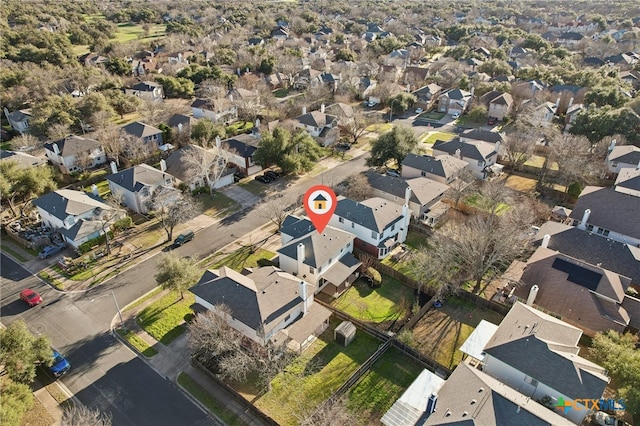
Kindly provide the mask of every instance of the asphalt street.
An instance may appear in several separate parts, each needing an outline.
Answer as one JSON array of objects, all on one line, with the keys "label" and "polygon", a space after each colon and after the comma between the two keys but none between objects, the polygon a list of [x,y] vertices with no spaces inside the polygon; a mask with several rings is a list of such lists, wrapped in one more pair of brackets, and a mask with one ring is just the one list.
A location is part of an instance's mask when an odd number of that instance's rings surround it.
[{"label": "asphalt street", "polygon": [[[54,346],[66,355],[73,367],[60,381],[84,404],[112,414],[114,425],[209,425],[212,421],[168,380],[160,376],[126,347],[120,344],[110,333],[110,325],[117,313],[115,299],[121,308],[156,287],[154,276],[160,256],[155,256],[127,270],[96,288],[81,293],[63,293],[49,287],[2,253],[0,259],[0,316],[3,324],[7,325],[19,318],[24,319],[34,333],[47,335]],[[267,223],[269,219],[260,215],[255,208],[238,212],[199,232],[194,240],[174,251],[179,255],[203,258]],[[366,169],[365,154],[318,175],[283,189],[297,198],[313,185],[337,183]],[[40,292],[45,302],[30,309],[19,299],[19,291],[28,287]]]}]

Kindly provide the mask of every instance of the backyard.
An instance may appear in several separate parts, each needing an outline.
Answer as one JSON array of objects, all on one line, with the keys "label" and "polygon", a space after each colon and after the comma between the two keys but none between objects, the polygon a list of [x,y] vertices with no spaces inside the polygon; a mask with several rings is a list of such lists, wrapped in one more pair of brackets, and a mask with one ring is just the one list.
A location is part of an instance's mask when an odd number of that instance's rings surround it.
[{"label": "backyard", "polygon": [[382,275],[382,284],[378,287],[372,288],[362,279],[355,280],[353,286],[331,303],[334,307],[357,319],[382,325],[385,329],[389,328],[397,321],[403,319],[410,309],[414,298],[414,290],[389,276]]},{"label": "backyard", "polygon": [[521,192],[530,193],[534,191],[538,182],[534,179],[524,177],[515,175],[511,175],[507,177],[505,183],[505,187]]},{"label": "backyard", "polygon": [[282,425],[298,425],[302,419],[308,417],[317,407],[345,382],[348,377],[367,359],[374,353],[379,344],[378,340],[358,330],[354,341],[345,348],[333,340],[333,331],[338,322],[333,320],[330,327],[299,357],[282,372],[271,381],[271,389],[253,402],[256,406]]},{"label": "backyard", "polygon": [[482,319],[499,325],[504,317],[495,312],[481,308],[472,303],[457,297],[448,298],[441,308],[432,308],[417,322],[412,331],[413,347],[425,355],[435,360],[442,365],[453,370],[462,360],[462,353],[458,350]]},{"label": "backyard", "polygon": [[421,365],[412,359],[402,354],[398,349],[391,347],[349,391],[348,408],[352,411],[360,415],[360,425],[378,424],[379,420],[417,377],[423,369]]}]

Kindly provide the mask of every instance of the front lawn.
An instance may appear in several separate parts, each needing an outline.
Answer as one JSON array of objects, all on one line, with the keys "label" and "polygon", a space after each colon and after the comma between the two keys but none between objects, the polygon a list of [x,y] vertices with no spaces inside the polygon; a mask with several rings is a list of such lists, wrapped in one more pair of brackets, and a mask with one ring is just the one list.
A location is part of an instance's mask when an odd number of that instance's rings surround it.
[{"label": "front lawn", "polygon": [[366,130],[370,132],[374,132],[380,134],[381,134],[385,133],[389,131],[393,128],[393,124],[389,123],[382,123],[380,124],[374,124],[367,127]]},{"label": "front lawn", "polygon": [[195,298],[193,294],[188,292],[184,292],[184,299],[180,299],[180,294],[172,291],[163,297],[149,305],[138,314],[137,319],[139,325],[150,335],[157,340],[165,345],[169,345],[173,340],[183,333],[185,329],[183,323],[190,320],[193,316],[193,312],[191,305],[195,302]]},{"label": "front lawn", "polygon": [[218,214],[229,209],[235,209],[240,207],[235,201],[224,194],[220,192],[215,192],[212,198],[209,194],[200,194],[195,197],[201,203],[204,214],[214,217]]},{"label": "front lawn", "polygon": [[283,371],[272,380],[270,390],[253,403],[281,425],[296,425],[300,423],[300,419],[308,416],[326,399],[345,382],[348,377],[367,359],[375,352],[380,342],[376,339],[358,330],[354,341],[345,348],[333,340],[333,331],[338,322],[333,320],[331,326],[308,348]]},{"label": "front lawn", "polygon": [[353,285],[337,299],[332,302],[333,306],[338,309],[357,319],[375,323],[381,323],[387,321],[391,322],[402,319],[410,308],[414,298],[414,290],[404,285],[398,281],[386,275],[382,275],[383,280],[381,285],[376,288],[372,288],[362,279],[356,280]]},{"label": "front lawn", "polygon": [[462,361],[462,353],[459,349],[482,319],[498,324],[502,321],[503,317],[495,312],[481,308],[469,302],[455,297],[447,299],[442,308],[432,308],[417,322],[412,331],[413,346],[422,353],[448,368],[452,369]]},{"label": "front lawn", "polygon": [[350,410],[361,415],[360,421],[366,424],[376,424],[379,420],[418,376],[424,368],[412,359],[401,353],[398,349],[391,347],[383,355],[360,380],[350,391],[347,406]]},{"label": "front lawn", "polygon": [[426,144],[432,145],[438,140],[449,141],[453,139],[456,135],[452,133],[434,131],[436,132],[428,132],[421,136],[419,140]]},{"label": "front lawn", "polygon": [[419,115],[419,118],[424,119],[426,119],[435,121],[439,121],[447,114],[434,111],[430,112],[426,112]]},{"label": "front lawn", "polygon": [[263,259],[270,259],[274,257],[275,253],[259,248],[252,251],[250,246],[243,246],[230,254],[222,258],[217,260],[206,268],[210,269],[218,269],[223,266],[226,266],[239,272],[241,272],[243,268],[254,268],[259,266],[258,262]]}]

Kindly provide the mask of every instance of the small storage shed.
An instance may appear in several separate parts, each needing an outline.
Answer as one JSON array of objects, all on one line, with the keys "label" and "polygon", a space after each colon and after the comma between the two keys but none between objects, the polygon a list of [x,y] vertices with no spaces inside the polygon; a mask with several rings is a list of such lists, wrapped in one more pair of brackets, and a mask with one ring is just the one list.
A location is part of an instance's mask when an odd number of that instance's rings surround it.
[{"label": "small storage shed", "polygon": [[334,333],[334,340],[346,347],[353,341],[356,335],[356,328],[354,324],[349,321],[343,321],[340,325],[335,328]]}]

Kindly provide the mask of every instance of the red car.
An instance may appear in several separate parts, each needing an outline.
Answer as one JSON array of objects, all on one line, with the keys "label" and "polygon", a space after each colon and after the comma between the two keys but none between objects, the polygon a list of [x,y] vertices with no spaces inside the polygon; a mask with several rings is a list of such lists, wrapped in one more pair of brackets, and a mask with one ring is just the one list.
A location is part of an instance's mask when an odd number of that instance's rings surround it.
[{"label": "red car", "polygon": [[27,289],[22,290],[20,293],[20,299],[24,301],[26,303],[31,307],[35,306],[41,303],[42,303],[43,300],[39,293],[27,288]]}]

